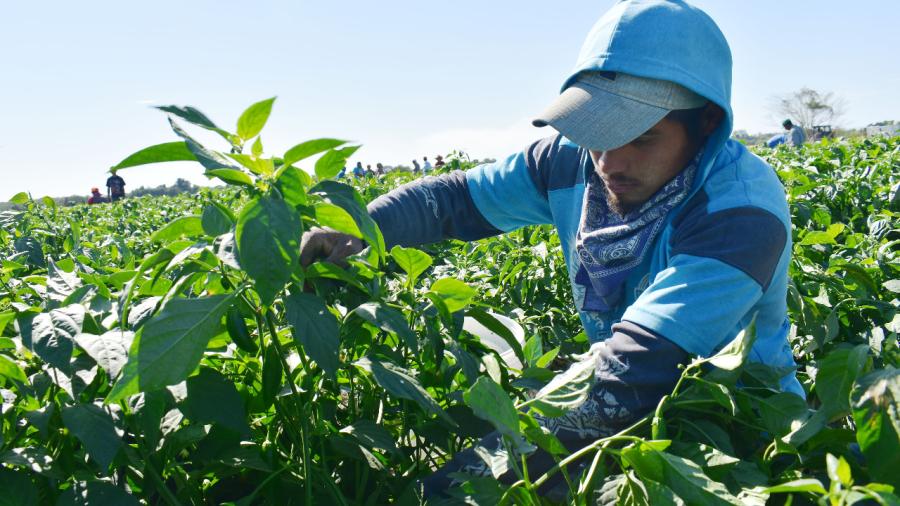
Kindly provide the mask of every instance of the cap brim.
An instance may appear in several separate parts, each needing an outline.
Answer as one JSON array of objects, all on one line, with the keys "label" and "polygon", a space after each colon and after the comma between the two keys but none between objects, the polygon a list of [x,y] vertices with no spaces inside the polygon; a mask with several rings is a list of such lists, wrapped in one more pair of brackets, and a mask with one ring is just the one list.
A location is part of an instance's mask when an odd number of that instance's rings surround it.
[{"label": "cap brim", "polygon": [[575,83],[564,91],[547,109],[532,122],[534,126],[541,127],[549,125],[581,147],[592,150],[605,151],[617,148],[627,144],[654,126],[668,114],[669,110],[633,100],[583,83]]}]

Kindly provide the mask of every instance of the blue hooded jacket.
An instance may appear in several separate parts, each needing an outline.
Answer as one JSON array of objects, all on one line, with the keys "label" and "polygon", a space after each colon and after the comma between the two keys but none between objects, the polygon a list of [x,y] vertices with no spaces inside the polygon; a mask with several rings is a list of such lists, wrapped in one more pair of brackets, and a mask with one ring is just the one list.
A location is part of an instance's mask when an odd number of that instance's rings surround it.
[{"label": "blue hooded jacket", "polygon": [[[730,138],[733,124],[731,104],[731,51],[721,31],[704,12],[680,0],[624,0],[617,4],[597,22],[586,39],[573,71],[563,84],[564,91],[582,71],[611,71],[675,82],[716,103],[726,113],[718,128],[707,140],[689,198],[667,214],[666,223],[641,266],[632,271],[625,284],[625,297],[609,312],[578,311],[591,342],[603,341],[612,335],[612,326],[621,321],[633,322],[673,342],[689,353],[706,357],[724,347],[756,316],[757,339],[749,359],[780,368],[795,367],[787,337],[790,330],[786,302],[791,245],[790,217],[782,185],[769,165]],[[456,176],[419,184],[405,190],[422,194],[424,220],[410,220],[416,213],[405,210],[403,223],[390,219],[387,209],[399,199],[390,195],[370,204],[370,212],[378,221],[389,244],[420,244],[448,237],[470,240],[535,224],[554,224],[558,230],[578,309],[582,307],[585,289],[574,280],[580,266],[575,244],[585,191],[585,176],[595,169],[588,151],[559,135],[538,141],[521,152],[495,163],[479,166]],[[782,378],[782,389],[804,396],[802,388],[792,371]]]}]

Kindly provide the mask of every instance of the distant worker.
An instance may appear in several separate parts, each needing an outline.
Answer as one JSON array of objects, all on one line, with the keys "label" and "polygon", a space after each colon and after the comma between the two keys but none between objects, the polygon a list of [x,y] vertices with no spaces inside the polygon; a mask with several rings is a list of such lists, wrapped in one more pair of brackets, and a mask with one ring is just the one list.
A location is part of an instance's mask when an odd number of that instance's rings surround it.
[{"label": "distant worker", "polygon": [[431,172],[432,168],[432,167],[431,163],[427,160],[427,157],[423,157],[423,161],[424,163],[422,169],[423,169],[423,173],[427,173]]},{"label": "distant worker", "polygon": [[413,169],[413,173],[417,175],[418,175],[421,170],[421,168],[417,160],[415,158],[413,161],[412,159]]},{"label": "distant worker", "polygon": [[116,201],[125,197],[125,183],[124,179],[117,175],[117,171],[113,168],[111,171],[112,175],[107,180],[106,184],[108,191],[108,197],[109,201]]},{"label": "distant worker", "polygon": [[340,179],[344,178],[346,175],[347,168],[345,165],[338,174],[336,178]]},{"label": "distant worker", "polygon": [[368,178],[374,177],[375,174],[372,168],[371,164],[367,164],[365,172],[365,176]]},{"label": "distant worker", "polygon": [[385,174],[385,170],[383,164],[381,163],[377,163],[376,166],[376,173],[379,178]]},{"label": "distant worker", "polygon": [[786,119],[782,124],[786,131],[784,143],[789,146],[793,146],[798,147],[805,143],[806,139],[806,135],[802,126],[794,125],[790,119]]},{"label": "distant worker", "polygon": [[361,162],[357,162],[356,166],[354,167],[353,172],[354,177],[359,178],[360,178],[364,177],[365,173],[364,169],[362,166]]},{"label": "distant worker", "polygon": [[104,197],[102,195],[97,187],[92,187],[91,190],[92,195],[88,198],[87,203],[90,205],[108,202],[108,200]]},{"label": "distant worker", "polygon": [[438,169],[444,166],[445,164],[441,155],[436,155],[436,160],[434,166],[435,169]]}]

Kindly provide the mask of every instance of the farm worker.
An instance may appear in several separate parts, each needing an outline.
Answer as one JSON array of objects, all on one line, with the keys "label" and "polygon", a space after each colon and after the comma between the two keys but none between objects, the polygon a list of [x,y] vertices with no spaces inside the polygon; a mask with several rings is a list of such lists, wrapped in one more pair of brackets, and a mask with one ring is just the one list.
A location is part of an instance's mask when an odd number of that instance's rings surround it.
[{"label": "farm worker", "polygon": [[427,156],[423,158],[423,165],[422,167],[423,173],[427,174],[427,173],[431,172],[432,168],[432,164],[428,161]]},{"label": "farm worker", "polygon": [[[732,54],[725,38],[708,14],[681,0],[628,0],[616,3],[591,29],[571,74],[563,82],[561,95],[533,121],[536,126],[550,126],[558,132],[500,161],[421,180],[399,188],[369,203],[368,210],[382,231],[387,247],[425,244],[449,238],[475,240],[538,224],[553,224],[558,232],[579,316],[592,346],[583,360],[591,360],[597,381],[585,403],[560,417],[539,419],[571,450],[620,431],[655,408],[662,397],[671,391],[680,375],[678,367],[696,356],[709,357],[734,339],[756,317],[756,337],[749,359],[781,368],[793,367],[786,302],[791,246],[789,213],[783,188],[771,167],[730,137],[733,124],[731,101]],[[333,258],[359,251],[363,244],[354,237],[323,229],[307,231],[301,243],[301,263],[323,255]],[[438,494],[458,483],[454,474],[487,475],[491,471],[473,449],[464,450],[423,482],[426,495]],[[549,456],[538,449],[527,456],[530,476],[538,476],[554,463]],[[792,371],[781,377],[781,390],[803,396],[804,391]],[[492,434],[480,441],[481,450],[500,451],[500,435]],[[512,470],[500,477],[505,482],[515,481]]]},{"label": "farm worker", "polygon": [[415,158],[413,161],[412,159],[413,169],[413,173],[417,175],[421,170],[421,168],[417,160]]},{"label": "farm worker", "polygon": [[444,163],[442,155],[437,155],[436,157],[436,161],[434,165],[435,169],[440,168],[444,166],[446,164]]},{"label": "farm worker", "polygon": [[385,174],[385,170],[383,164],[381,163],[377,163],[376,166],[376,173],[379,178]]},{"label": "farm worker", "polygon": [[88,198],[87,202],[89,205],[101,203],[106,201],[102,195],[97,187],[91,187],[91,193],[92,195]]},{"label": "farm worker", "polygon": [[125,182],[123,178],[117,175],[117,171],[115,169],[111,169],[111,176],[107,179],[106,184],[108,191],[108,197],[110,201],[116,201],[125,197]]},{"label": "farm worker", "polygon": [[354,167],[353,172],[354,177],[359,178],[361,178],[365,176],[365,172],[362,166],[361,162],[357,162],[356,166]]},{"label": "farm worker", "polygon": [[785,130],[785,145],[799,147],[806,141],[806,135],[803,128],[798,125],[794,125],[790,119],[785,119],[782,124]]}]

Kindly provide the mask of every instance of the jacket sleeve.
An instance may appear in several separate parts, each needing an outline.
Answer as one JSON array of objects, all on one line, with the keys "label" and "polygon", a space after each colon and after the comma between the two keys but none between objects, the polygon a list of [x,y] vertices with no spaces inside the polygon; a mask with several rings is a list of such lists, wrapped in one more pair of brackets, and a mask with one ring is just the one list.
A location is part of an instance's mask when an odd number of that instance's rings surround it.
[{"label": "jacket sleeve", "polygon": [[558,144],[558,137],[535,142],[524,150],[500,161],[476,167],[465,172],[459,171],[435,177],[425,177],[402,186],[374,200],[368,207],[369,213],[378,224],[384,236],[387,247],[422,245],[446,239],[474,240],[506,232],[528,225],[552,223],[552,219],[545,182],[553,164],[553,146]]},{"label": "jacket sleeve", "polygon": [[[661,334],[690,353],[701,356],[710,356],[750,323],[752,310],[763,297],[778,272],[786,271],[790,250],[786,225],[773,214],[760,208],[747,206],[707,213],[701,210],[678,224],[670,242],[670,259],[668,265],[657,274],[648,287],[625,312],[622,318]],[[784,316],[777,312],[779,323]]]},{"label": "jacket sleeve", "polygon": [[682,348],[654,331],[628,321],[623,321],[613,326],[613,335],[604,341],[594,344],[584,359],[593,361],[596,382],[584,403],[559,418],[538,418],[568,446],[577,447],[583,441],[611,435],[627,427],[656,407],[663,396],[671,392],[680,376],[678,365],[688,363],[689,355]]},{"label": "jacket sleeve", "polygon": [[381,230],[388,248],[395,245],[406,246],[415,246],[452,238],[463,240],[474,240],[498,234],[502,232],[486,221],[472,201],[466,181],[466,176],[461,170],[436,177],[426,177],[404,185],[372,201],[367,208],[370,215],[376,222]]}]

